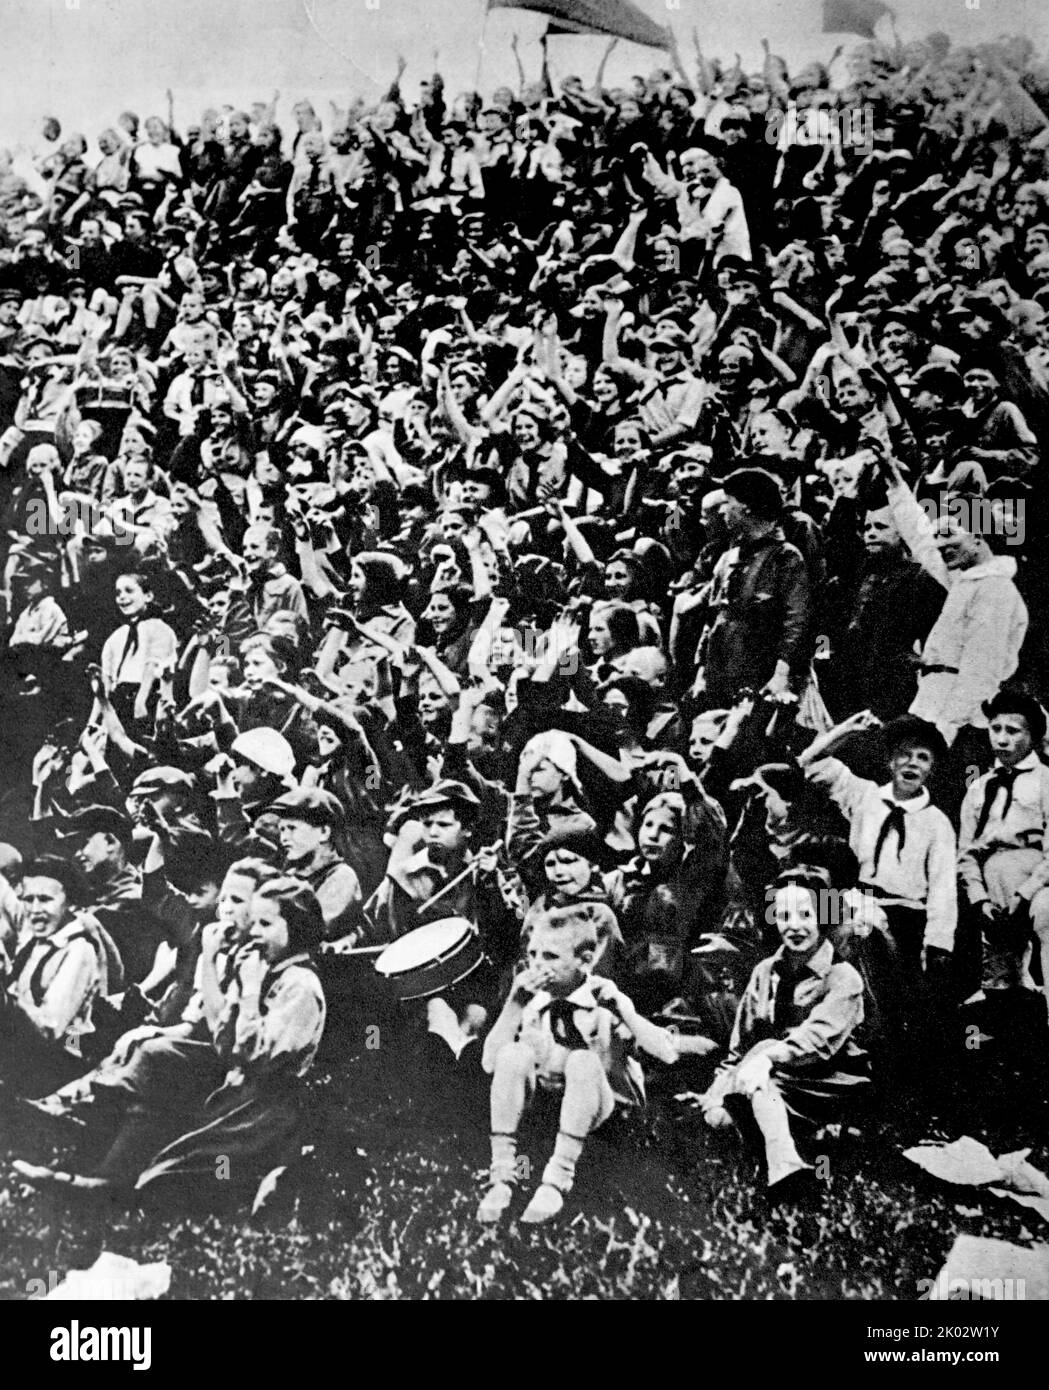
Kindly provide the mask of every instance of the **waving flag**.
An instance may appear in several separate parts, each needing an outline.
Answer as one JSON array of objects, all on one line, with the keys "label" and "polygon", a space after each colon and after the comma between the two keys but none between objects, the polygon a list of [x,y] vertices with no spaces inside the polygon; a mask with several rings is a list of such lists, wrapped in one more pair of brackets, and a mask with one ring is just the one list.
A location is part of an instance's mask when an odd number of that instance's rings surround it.
[{"label": "waving flag", "polygon": [[884,15],[895,13],[881,0],[824,0],[823,11],[823,31],[828,33],[849,32],[868,38],[875,38],[874,27]]},{"label": "waving flag", "polygon": [[670,41],[669,31],[659,26],[630,0],[489,0],[489,8],[517,8],[542,13],[550,17],[550,33],[588,33],[623,38],[644,45],[667,48]]},{"label": "waving flag", "polygon": [[1016,75],[1004,62],[999,52],[993,46],[983,54],[986,64],[999,82],[999,95],[994,112],[1002,122],[1011,136],[1031,136],[1041,133],[1049,123],[1049,118],[1033,98],[1021,85]]}]

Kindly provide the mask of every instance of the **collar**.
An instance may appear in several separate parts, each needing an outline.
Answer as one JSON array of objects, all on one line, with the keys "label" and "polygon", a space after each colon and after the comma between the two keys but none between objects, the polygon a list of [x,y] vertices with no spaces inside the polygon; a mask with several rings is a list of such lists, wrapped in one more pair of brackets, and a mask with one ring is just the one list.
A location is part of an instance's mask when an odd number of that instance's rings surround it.
[{"label": "collar", "polygon": [[965,569],[952,571],[952,582],[975,582],[985,578],[994,577],[1014,578],[1017,571],[1017,561],[1011,557],[1005,556],[993,556],[989,560],[978,565]]},{"label": "collar", "polygon": [[309,867],[297,872],[295,876],[300,877],[309,882],[319,878],[325,874],[335,865],[341,862],[341,858],[330,844],[319,846]]},{"label": "collar", "polygon": [[882,799],[890,802],[905,812],[914,812],[924,809],[929,805],[931,798],[927,788],[923,788],[919,795],[905,800],[899,800],[894,796],[891,782],[878,788],[878,794]]},{"label": "collar", "polygon": [[[1016,773],[1034,771],[1040,766],[1040,760],[1035,752],[1032,751],[1015,765],[1013,769]],[[996,759],[993,767],[992,772],[996,772],[1004,770],[1004,766],[999,759]]]},{"label": "collar", "polygon": [[307,952],[300,952],[285,958],[274,965],[270,966],[267,972],[267,988],[273,984],[274,980],[290,968],[294,966],[311,966],[311,958]]},{"label": "collar", "polygon": [[97,899],[97,904],[102,907],[117,901],[132,899],[140,895],[141,882],[138,871],[133,865],[127,865],[106,882]]},{"label": "collar", "polygon": [[771,546],[785,543],[785,538],[780,526],[776,525],[769,532],[755,539],[742,542],[736,547],[739,559],[749,557]]},{"label": "collar", "polygon": [[599,1001],[596,996],[594,980],[589,977],[567,996],[554,996],[547,990],[538,991],[534,998],[539,1004],[541,1011],[546,1009],[557,998],[562,997],[580,1009],[596,1009],[599,1005]]},{"label": "collar", "polygon": [[68,944],[71,938],[82,933],[85,929],[84,921],[78,916],[74,915],[48,936],[41,937],[31,934],[27,935],[21,945],[27,945],[31,942],[33,947],[46,947],[49,951],[58,949]]},{"label": "collar", "polygon": [[[821,979],[825,978],[834,963],[834,953],[832,943],[825,939],[814,955],[806,964],[805,971],[812,974]],[[777,974],[783,973],[780,968],[784,962],[787,954],[786,947],[781,946],[772,957],[772,971]]]}]

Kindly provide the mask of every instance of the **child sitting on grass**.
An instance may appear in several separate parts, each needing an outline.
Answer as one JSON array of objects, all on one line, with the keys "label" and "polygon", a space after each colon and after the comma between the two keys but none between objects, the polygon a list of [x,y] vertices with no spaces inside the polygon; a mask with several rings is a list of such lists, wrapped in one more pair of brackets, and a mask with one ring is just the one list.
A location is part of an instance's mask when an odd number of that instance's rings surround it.
[{"label": "child sitting on grass", "polygon": [[679,1036],[642,1018],[628,997],[611,982],[592,974],[600,940],[589,903],[551,909],[533,928],[528,945],[526,969],[515,979],[508,999],[484,1044],[483,1067],[492,1077],[491,1101],[492,1155],[489,1187],[476,1213],[481,1222],[496,1222],[513,1200],[516,1171],[517,1131],[526,1105],[538,1087],[561,1094],[559,1129],[554,1152],[521,1219],[535,1224],[556,1217],[572,1184],[586,1137],[610,1117],[617,1104],[636,1105],[644,1102],[644,1077],[634,1050],[638,1047],[669,1064],[685,1054],[704,1055],[717,1046],[707,1038]]}]

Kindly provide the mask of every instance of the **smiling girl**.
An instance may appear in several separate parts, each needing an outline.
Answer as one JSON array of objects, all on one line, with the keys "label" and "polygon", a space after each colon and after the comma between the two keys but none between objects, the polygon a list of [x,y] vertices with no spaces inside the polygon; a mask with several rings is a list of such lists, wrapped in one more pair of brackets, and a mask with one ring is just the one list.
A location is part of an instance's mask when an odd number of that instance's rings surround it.
[{"label": "smiling girl", "polygon": [[[148,735],[155,710],[161,673],[174,663],[177,652],[177,638],[171,627],[155,614],[154,582],[142,571],[130,570],[117,575],[115,587],[116,606],[124,621],[103,645],[100,662],[103,689],[131,737]],[[90,723],[100,715],[97,703]]]},{"label": "smiling girl", "polygon": [[800,1130],[841,1118],[846,1106],[867,1088],[866,1057],[852,1039],[863,1018],[863,981],[853,966],[838,960],[827,934],[835,915],[826,911],[831,891],[830,875],[805,867],[783,874],[772,889],[774,920],[782,946],[755,968],[738,1010],[727,1057],[699,1104],[704,1118],[712,1128],[724,1128],[739,1120],[763,1142],[770,1196],[776,1200],[791,1197],[812,1180],[813,1170],[799,1154],[796,1142]]}]

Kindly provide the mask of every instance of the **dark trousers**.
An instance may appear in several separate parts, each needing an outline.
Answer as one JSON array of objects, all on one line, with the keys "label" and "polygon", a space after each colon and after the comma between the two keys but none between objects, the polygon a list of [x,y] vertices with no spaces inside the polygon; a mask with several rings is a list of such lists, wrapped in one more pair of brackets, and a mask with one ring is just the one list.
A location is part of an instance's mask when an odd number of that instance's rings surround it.
[{"label": "dark trousers", "polygon": [[45,1038],[21,1009],[0,990],[0,1077],[19,1095],[30,1098],[44,1097],[87,1071],[87,1063],[67,1051],[60,1042]]},{"label": "dark trousers", "polygon": [[97,1175],[131,1186],[153,1156],[187,1127],[187,1122],[196,1118],[208,1096],[221,1085],[226,1069],[210,1042],[162,1038],[147,1041],[135,1053],[126,1068],[106,1088],[115,1098],[122,1097],[126,1105],[125,1118],[108,1152],[97,1168]]},{"label": "dark trousers", "polygon": [[942,765],[935,768],[929,788],[933,801],[957,824],[962,802],[969,786],[994,764],[987,730],[967,725],[960,729]]},{"label": "dark trousers", "polygon": [[938,1082],[948,1067],[952,1043],[954,1008],[957,1001],[950,970],[923,971],[921,960],[927,918],[924,911],[893,905],[881,904],[896,948],[897,961],[898,1007],[895,1012],[901,1032],[896,1056],[900,1070],[899,1081],[924,1087]]}]

